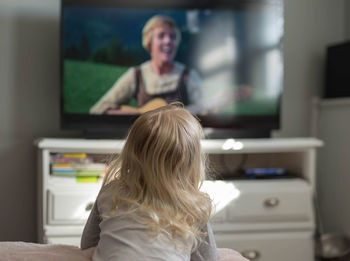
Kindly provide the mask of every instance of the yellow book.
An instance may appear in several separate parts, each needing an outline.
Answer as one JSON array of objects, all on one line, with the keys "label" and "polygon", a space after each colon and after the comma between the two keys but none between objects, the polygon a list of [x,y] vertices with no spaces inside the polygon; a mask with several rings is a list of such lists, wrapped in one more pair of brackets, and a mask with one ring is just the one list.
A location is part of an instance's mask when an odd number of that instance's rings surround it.
[{"label": "yellow book", "polygon": [[86,153],[63,153],[62,156],[66,158],[86,158],[87,154],[86,156]]},{"label": "yellow book", "polygon": [[55,163],[51,164],[51,167],[54,168],[73,168],[75,167],[71,164],[58,163]]}]

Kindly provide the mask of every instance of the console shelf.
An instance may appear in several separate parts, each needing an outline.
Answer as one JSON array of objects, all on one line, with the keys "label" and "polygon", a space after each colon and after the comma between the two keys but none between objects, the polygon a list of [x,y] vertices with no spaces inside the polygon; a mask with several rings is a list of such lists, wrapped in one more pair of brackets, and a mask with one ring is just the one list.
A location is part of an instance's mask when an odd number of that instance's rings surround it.
[{"label": "console shelf", "polygon": [[[250,153],[255,152],[259,153],[276,152],[284,152],[303,151],[309,149],[313,149],[316,147],[322,146],[322,141],[312,138],[287,138],[265,139],[241,139],[237,140],[231,139],[220,139],[202,140],[203,149],[208,153],[225,153],[229,154],[238,153]],[[44,138],[38,140],[36,143],[39,149],[51,149],[57,152],[75,152],[80,151],[96,153],[116,153],[120,152],[124,144],[124,140],[104,140],[98,139],[94,140],[84,139],[64,139]],[[224,145],[232,143],[230,141],[243,144],[235,149],[225,149]]]},{"label": "console shelf", "polygon": [[[216,174],[220,174],[220,179],[206,180],[202,188],[212,197],[216,209],[211,221],[218,247],[228,247],[236,249],[252,260],[267,261],[282,260],[286,261],[293,260],[313,261],[313,238],[315,227],[313,201],[313,195],[315,190],[316,162],[316,149],[323,145],[322,141],[312,138],[289,138],[277,139],[202,140],[202,148],[209,156],[210,167]],[[62,153],[82,153],[99,160],[110,155],[120,153],[124,144],[124,140],[106,140],[60,139],[44,138],[36,141],[39,155],[39,184],[38,188],[39,212],[39,242],[60,243],[79,245],[81,234],[93,202],[101,186],[101,179],[93,183],[81,183],[72,178],[54,176],[51,172],[52,158],[56,155]],[[265,179],[234,179],[235,170],[242,168],[283,168],[295,175],[291,178]],[[286,256],[287,250],[292,245],[298,246],[299,250]]]}]

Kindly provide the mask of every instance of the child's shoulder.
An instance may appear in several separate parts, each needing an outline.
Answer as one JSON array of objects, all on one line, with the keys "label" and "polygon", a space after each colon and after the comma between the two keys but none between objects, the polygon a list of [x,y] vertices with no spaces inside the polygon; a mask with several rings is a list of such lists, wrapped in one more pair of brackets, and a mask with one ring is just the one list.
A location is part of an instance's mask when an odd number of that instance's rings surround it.
[{"label": "child's shoulder", "polygon": [[110,205],[112,202],[113,192],[115,185],[115,181],[112,181],[107,184],[103,185],[101,189],[97,198],[97,203],[99,210],[100,213],[102,213],[106,211],[106,207]]}]

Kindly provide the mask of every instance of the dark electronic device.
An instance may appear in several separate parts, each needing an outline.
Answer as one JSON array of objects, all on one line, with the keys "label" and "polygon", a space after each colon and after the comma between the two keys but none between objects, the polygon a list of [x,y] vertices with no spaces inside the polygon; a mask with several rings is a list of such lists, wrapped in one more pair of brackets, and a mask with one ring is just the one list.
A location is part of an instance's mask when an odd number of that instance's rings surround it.
[{"label": "dark electronic device", "polygon": [[344,43],[332,45],[327,48],[326,57],[326,80],[324,94],[324,98],[331,98],[350,97],[350,50],[350,42],[346,42]]}]

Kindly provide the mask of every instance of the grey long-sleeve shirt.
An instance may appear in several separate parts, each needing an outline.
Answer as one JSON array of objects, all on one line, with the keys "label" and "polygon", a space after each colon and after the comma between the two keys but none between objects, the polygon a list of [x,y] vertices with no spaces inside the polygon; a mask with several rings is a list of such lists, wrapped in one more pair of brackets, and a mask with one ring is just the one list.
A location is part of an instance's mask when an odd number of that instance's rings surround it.
[{"label": "grey long-sleeve shirt", "polygon": [[135,222],[131,219],[122,218],[117,216],[105,219],[101,218],[99,214],[103,212],[104,203],[108,199],[102,189],[91,212],[84,229],[81,241],[81,248],[84,249],[92,247],[96,247],[93,257],[93,261],[118,260],[138,260],[149,261],[153,260],[166,261],[214,261],[218,259],[215,241],[210,223],[202,230],[206,232],[206,236],[199,246],[197,250],[191,254],[182,253],[176,249],[173,245],[162,237],[162,239],[150,237],[146,226]]}]

